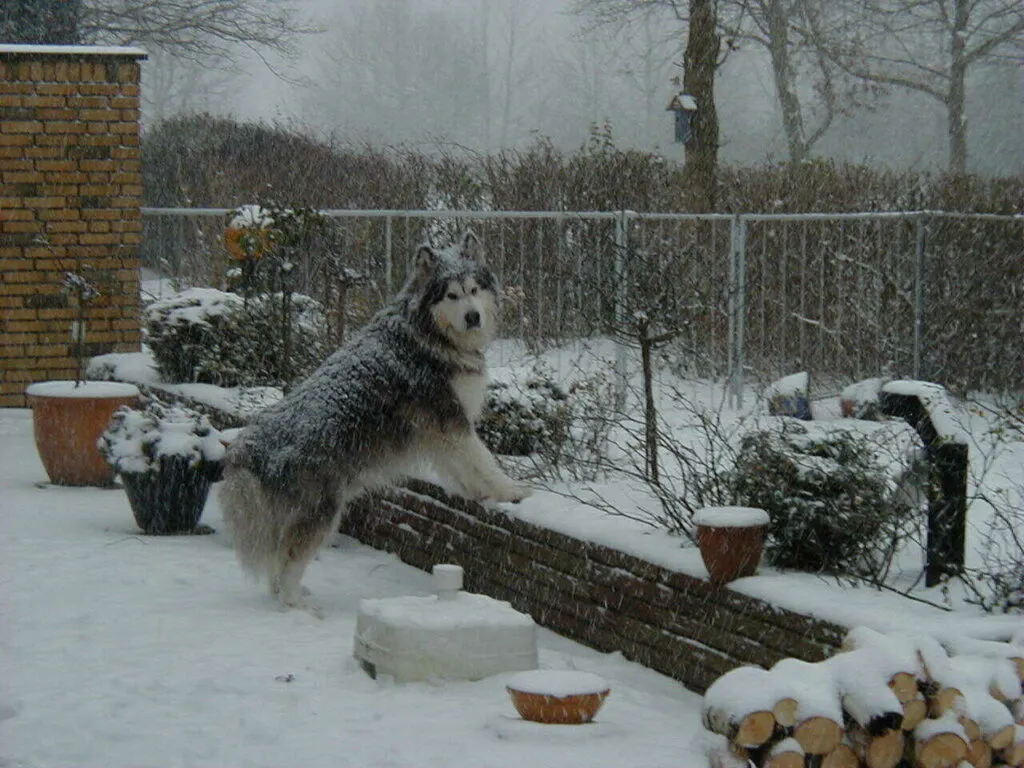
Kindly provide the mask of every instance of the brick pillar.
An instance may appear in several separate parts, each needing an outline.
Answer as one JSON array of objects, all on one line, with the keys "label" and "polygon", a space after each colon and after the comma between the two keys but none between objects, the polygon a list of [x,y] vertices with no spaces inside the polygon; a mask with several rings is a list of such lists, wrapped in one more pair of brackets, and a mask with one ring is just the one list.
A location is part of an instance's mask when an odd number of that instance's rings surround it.
[{"label": "brick pillar", "polygon": [[74,378],[77,369],[71,332],[76,310],[62,288],[65,272],[83,269],[102,294],[86,306],[86,355],[139,350],[139,263],[142,187],[139,135],[139,61],[147,56],[140,49],[0,44],[0,407],[25,407],[24,388],[34,381]]}]

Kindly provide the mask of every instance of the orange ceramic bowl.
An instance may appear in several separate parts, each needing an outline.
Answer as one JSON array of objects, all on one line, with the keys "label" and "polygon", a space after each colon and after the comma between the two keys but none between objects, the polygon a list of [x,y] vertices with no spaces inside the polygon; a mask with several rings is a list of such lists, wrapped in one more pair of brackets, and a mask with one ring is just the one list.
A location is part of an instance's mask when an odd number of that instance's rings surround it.
[{"label": "orange ceramic bowl", "polygon": [[515,674],[506,685],[514,706],[523,719],[546,724],[566,724],[577,725],[591,722],[601,708],[610,691],[608,683],[598,675],[568,670],[535,670]]}]

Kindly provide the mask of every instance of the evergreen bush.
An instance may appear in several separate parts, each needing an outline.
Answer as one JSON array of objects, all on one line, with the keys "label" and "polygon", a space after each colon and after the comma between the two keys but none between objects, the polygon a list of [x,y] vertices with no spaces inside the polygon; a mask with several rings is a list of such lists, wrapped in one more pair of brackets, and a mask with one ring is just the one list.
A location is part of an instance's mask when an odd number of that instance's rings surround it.
[{"label": "evergreen bush", "polygon": [[291,294],[291,358],[286,362],[282,332],[283,309],[281,294],[260,294],[246,301],[236,294],[213,289],[192,288],[149,305],[143,314],[148,343],[162,377],[169,382],[197,382],[227,386],[284,386],[312,371],[328,353],[320,304],[310,297],[300,294]]},{"label": "evergreen bush", "polygon": [[794,419],[782,418],[775,420],[778,428],[761,429],[743,437],[731,479],[738,503],[765,509],[771,518],[770,535],[766,550],[768,562],[778,567],[849,576],[878,583],[884,578],[898,549],[919,523],[918,510],[901,496],[891,470],[878,456],[877,434],[872,437],[846,430],[826,430],[811,428]]},{"label": "evergreen bush", "polygon": [[478,434],[491,451],[499,455],[516,456],[528,456],[536,454],[552,457],[559,455],[567,438],[573,415],[568,393],[547,372],[536,370],[520,385],[493,381],[488,387],[483,414],[477,426]]}]

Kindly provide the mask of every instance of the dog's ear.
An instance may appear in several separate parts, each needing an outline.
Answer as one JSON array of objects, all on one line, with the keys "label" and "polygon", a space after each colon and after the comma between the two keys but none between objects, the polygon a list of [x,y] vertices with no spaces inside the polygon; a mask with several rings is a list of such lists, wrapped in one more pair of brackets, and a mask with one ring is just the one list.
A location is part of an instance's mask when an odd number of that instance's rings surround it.
[{"label": "dog's ear", "polygon": [[481,240],[473,231],[467,229],[461,239],[459,251],[461,257],[481,264],[485,263],[485,256]]},{"label": "dog's ear", "polygon": [[440,257],[438,253],[429,245],[423,244],[418,249],[414,258],[415,269],[421,273],[426,274],[434,271],[439,263]]}]

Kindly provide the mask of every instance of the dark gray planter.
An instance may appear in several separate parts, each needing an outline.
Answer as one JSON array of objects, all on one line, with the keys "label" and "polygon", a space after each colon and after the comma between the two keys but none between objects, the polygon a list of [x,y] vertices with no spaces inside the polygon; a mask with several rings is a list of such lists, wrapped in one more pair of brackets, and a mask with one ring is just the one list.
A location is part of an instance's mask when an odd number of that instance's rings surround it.
[{"label": "dark gray planter", "polygon": [[190,467],[186,457],[170,456],[161,458],[159,466],[155,471],[140,473],[120,473],[137,524],[146,534],[159,535],[186,534],[206,531],[197,531],[212,482],[219,479],[221,468],[219,462],[202,461]]}]

